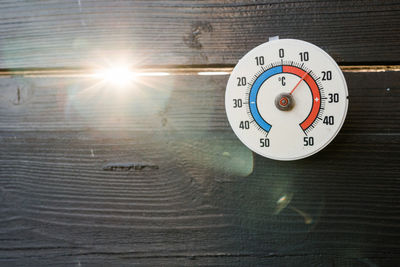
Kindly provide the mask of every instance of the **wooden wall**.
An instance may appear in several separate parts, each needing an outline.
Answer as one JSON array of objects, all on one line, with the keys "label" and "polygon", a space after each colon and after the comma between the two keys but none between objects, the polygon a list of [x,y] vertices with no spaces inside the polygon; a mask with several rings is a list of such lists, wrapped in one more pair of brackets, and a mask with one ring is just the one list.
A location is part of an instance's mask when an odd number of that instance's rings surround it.
[{"label": "wooden wall", "polygon": [[[126,265],[133,264],[155,266],[186,265],[269,266],[397,266],[400,261],[400,104],[400,3],[396,1],[172,1],[76,1],[1,1],[0,10],[0,265],[36,266],[51,265]],[[241,144],[229,127],[224,110],[224,94],[228,76],[201,76],[185,70],[194,67],[198,69],[232,67],[246,51],[276,35],[309,41],[324,48],[340,65],[356,71],[345,71],[349,92],[349,110],[345,124],[336,139],[322,151],[307,159],[291,162],[272,161],[254,154]],[[138,68],[175,69],[181,74],[159,77],[143,77],[125,90],[98,84],[94,78],[53,74],[68,71],[81,73],[119,61],[129,61]],[[281,198],[288,200],[283,205],[276,202]],[[42,75],[29,75],[35,71],[41,71]]]}]

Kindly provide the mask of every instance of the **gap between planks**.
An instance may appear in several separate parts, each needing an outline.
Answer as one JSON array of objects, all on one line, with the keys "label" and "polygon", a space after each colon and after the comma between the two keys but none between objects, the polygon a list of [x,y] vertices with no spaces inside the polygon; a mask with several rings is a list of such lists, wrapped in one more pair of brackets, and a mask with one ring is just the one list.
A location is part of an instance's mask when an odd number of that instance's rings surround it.
[{"label": "gap between planks", "polygon": [[[228,66],[182,66],[160,67],[154,68],[146,67],[138,69],[132,69],[133,72],[140,75],[149,76],[187,75],[229,75],[232,71],[234,67],[232,64]],[[92,69],[65,68],[47,69],[43,68],[37,69],[27,69],[14,69],[9,70],[5,69],[0,70],[0,77],[12,77],[16,76],[23,77],[81,77],[83,78],[96,76],[96,70]],[[400,65],[344,65],[340,66],[343,72],[361,73],[368,72],[384,72],[393,71],[397,72],[400,71]]]}]

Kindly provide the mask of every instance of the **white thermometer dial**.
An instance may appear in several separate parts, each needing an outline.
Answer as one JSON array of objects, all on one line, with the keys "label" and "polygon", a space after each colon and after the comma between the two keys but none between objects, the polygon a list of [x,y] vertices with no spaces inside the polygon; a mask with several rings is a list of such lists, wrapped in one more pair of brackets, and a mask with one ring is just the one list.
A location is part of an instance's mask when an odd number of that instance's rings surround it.
[{"label": "white thermometer dial", "polygon": [[240,59],[231,74],[226,88],[225,104],[228,120],[237,137],[249,148],[260,155],[277,160],[295,160],[307,157],[319,151],[329,144],[337,134],[342,126],[346,116],[348,104],[348,89],[342,71],[336,63],[328,54],[318,47],[305,41],[290,39],[282,39],[265,43],[253,49]]}]

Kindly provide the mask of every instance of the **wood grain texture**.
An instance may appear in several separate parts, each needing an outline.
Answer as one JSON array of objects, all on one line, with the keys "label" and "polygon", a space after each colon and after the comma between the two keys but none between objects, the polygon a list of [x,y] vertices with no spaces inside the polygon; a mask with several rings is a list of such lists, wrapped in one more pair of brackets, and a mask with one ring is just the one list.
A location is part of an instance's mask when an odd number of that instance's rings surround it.
[{"label": "wood grain texture", "polygon": [[398,63],[400,59],[400,5],[398,1],[257,1],[217,1],[213,0],[201,1],[116,1],[94,0],[60,1],[56,0],[36,1],[1,1],[0,6],[0,69],[28,68],[83,67],[103,66],[110,61],[123,60],[137,66],[234,64],[250,49],[268,40],[268,37],[278,35],[282,38],[290,38],[306,40],[322,47],[340,63],[378,63],[385,62]]},{"label": "wood grain texture", "polygon": [[[315,156],[294,162],[272,161],[253,154],[239,142],[229,127],[224,111],[224,94],[227,76],[176,76],[148,78],[121,92],[109,86],[93,86],[94,80],[62,78],[0,78],[1,97],[0,103],[0,264],[7,265],[123,265],[127,264],[154,265],[217,265],[240,266],[258,265],[289,266],[354,266],[395,265],[400,261],[399,220],[400,132],[398,123],[400,114],[399,72],[346,73],[350,98],[347,120],[335,141]],[[149,163],[157,168],[103,170],[108,163]],[[284,197],[288,200],[285,206],[278,205],[277,200]]]},{"label": "wood grain texture", "polygon": [[[314,265],[369,262],[373,264],[398,260],[398,234],[399,228],[398,207],[399,139],[393,144],[388,143],[385,136],[375,137],[376,143],[384,144],[378,147],[365,145],[371,143],[366,136],[361,136],[357,142],[342,136],[318,155],[308,159],[287,164],[246,154],[233,134],[216,132],[154,135],[132,133],[130,138],[98,138],[104,133],[86,132],[73,133],[25,132],[2,133],[1,158],[1,243],[0,257],[3,262],[26,263],[32,260],[38,264],[46,262],[67,264],[94,263],[103,260],[118,263],[180,262],[190,265],[208,262],[243,265],[265,263],[286,265],[298,261]],[[146,160],[160,165],[158,170],[118,172],[104,171],[102,167],[106,161]],[[236,158],[244,160],[246,155],[253,170],[247,177],[236,173]],[[292,201],[278,215],[276,201],[284,195],[292,195]],[[312,221],[307,223],[304,218],[296,209],[308,214]],[[224,153],[229,148],[229,157]]]},{"label": "wood grain texture", "polygon": [[[0,112],[5,115],[0,116],[0,130],[9,131],[24,130],[31,131],[60,131],[69,130],[78,131],[90,129],[106,131],[164,131],[168,130],[187,131],[199,130],[231,131],[226,118],[224,102],[225,89],[228,76],[192,76],[143,77],[128,88],[120,89],[104,84],[100,84],[98,80],[87,78],[82,79],[70,78],[0,78],[0,85],[2,92],[0,96]],[[398,81],[400,72],[370,72],[366,73],[345,73],[349,89],[349,110],[346,121],[341,133],[350,135],[363,134],[379,134],[396,135],[400,133],[400,125],[393,122],[400,121],[399,102],[399,85]]]}]

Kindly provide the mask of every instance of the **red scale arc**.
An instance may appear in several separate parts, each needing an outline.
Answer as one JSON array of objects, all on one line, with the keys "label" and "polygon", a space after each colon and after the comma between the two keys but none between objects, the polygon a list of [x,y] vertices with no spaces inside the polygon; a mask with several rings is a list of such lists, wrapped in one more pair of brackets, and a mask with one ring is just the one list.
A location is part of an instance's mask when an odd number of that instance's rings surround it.
[{"label": "red scale arc", "polygon": [[[313,102],[312,100],[312,106],[311,110],[309,114],[304,121],[300,123],[300,127],[305,131],[308,127],[310,127],[317,117],[320,110],[321,104],[321,97],[319,89],[316,83],[312,77],[308,74],[307,74],[304,79],[304,80],[308,85],[311,90]],[[304,76],[306,73],[305,71],[297,67],[289,66],[283,66],[283,72],[286,73],[291,73],[296,75],[300,77],[300,78]]]}]

